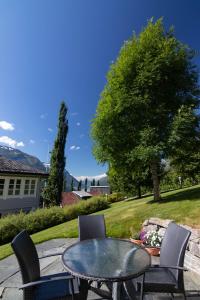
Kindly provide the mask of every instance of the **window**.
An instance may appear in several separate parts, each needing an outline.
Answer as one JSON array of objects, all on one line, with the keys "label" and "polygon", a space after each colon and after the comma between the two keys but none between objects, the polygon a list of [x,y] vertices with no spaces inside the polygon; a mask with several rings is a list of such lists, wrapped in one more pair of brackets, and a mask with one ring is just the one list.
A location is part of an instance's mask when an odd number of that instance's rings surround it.
[{"label": "window", "polygon": [[14,179],[10,179],[9,182],[8,196],[9,195],[13,195],[14,193],[14,186],[15,180]]},{"label": "window", "polygon": [[24,194],[24,195],[28,195],[29,193],[30,180],[25,180]]},{"label": "window", "polygon": [[15,195],[20,195],[21,179],[17,179],[16,181],[15,190]]},{"label": "window", "polygon": [[36,181],[35,180],[31,180],[31,186],[30,191],[30,195],[33,195],[35,192],[35,185]]},{"label": "window", "polygon": [[21,179],[10,179],[9,182],[8,195],[20,195],[21,181]]},{"label": "window", "polygon": [[25,180],[24,195],[33,195],[35,194],[36,180],[34,179],[31,180],[27,179]]},{"label": "window", "polygon": [[4,187],[5,179],[0,179],[0,196],[3,196]]}]

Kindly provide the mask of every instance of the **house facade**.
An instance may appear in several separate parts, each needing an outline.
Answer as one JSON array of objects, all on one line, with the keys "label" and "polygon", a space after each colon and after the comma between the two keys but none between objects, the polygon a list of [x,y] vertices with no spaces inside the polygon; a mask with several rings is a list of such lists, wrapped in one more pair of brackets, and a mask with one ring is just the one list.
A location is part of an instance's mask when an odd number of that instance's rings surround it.
[{"label": "house facade", "polygon": [[13,160],[10,160],[4,157],[0,156],[0,216],[21,211],[28,212],[35,209],[39,207],[40,203],[40,193],[42,184],[44,180],[48,177],[47,173],[29,166]]}]

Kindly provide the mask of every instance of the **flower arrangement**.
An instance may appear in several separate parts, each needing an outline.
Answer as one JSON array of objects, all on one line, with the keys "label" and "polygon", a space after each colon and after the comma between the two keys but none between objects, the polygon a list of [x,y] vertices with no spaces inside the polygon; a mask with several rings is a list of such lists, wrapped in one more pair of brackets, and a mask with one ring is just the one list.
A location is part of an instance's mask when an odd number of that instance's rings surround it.
[{"label": "flower arrangement", "polygon": [[160,247],[162,242],[163,237],[160,235],[159,235],[158,231],[151,231],[147,233],[146,234],[145,238],[146,240],[145,244],[146,244],[153,247]]}]

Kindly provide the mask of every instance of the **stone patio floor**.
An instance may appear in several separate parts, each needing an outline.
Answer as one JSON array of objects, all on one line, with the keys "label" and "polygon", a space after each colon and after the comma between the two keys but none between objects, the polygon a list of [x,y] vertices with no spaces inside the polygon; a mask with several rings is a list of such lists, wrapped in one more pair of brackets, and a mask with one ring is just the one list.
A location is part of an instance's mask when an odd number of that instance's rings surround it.
[{"label": "stone patio floor", "polygon": [[[14,255],[12,255],[0,261],[0,298],[4,300],[11,299],[22,300],[22,291],[17,288],[21,285],[21,277],[17,261]],[[77,241],[77,239],[55,239],[36,245],[39,257],[47,254],[63,252],[64,249]],[[195,300],[200,299],[200,276],[193,272],[190,271],[185,273],[185,285],[188,299]],[[47,258],[40,260],[41,271],[42,275],[45,275],[53,273],[61,272],[64,270],[61,261],[60,256],[55,256],[53,257]],[[145,296],[145,300],[166,300],[171,299],[170,295],[158,294],[156,295],[150,294]],[[100,297],[89,291],[88,300],[92,300],[101,299]],[[183,299],[182,295],[176,295],[175,298],[177,300]]]}]

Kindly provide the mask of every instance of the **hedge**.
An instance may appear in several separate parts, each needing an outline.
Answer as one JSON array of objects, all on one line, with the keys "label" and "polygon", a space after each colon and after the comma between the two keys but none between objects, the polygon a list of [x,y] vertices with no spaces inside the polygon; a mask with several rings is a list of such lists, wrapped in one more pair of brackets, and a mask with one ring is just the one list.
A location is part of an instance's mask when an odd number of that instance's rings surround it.
[{"label": "hedge", "polygon": [[26,229],[30,235],[42,230],[59,224],[73,219],[80,215],[93,213],[110,207],[110,205],[106,199],[102,197],[93,197],[88,200],[83,200],[76,204],[68,206],[63,208],[57,207],[38,209],[36,211],[26,214],[23,212],[18,213],[20,214],[9,215],[0,219],[0,245],[10,242],[14,237],[17,233],[18,234],[21,230]]},{"label": "hedge", "polygon": [[109,203],[113,203],[117,202],[122,201],[125,199],[125,194],[121,192],[115,192],[117,193],[113,193],[107,196],[109,197],[107,199]]}]

